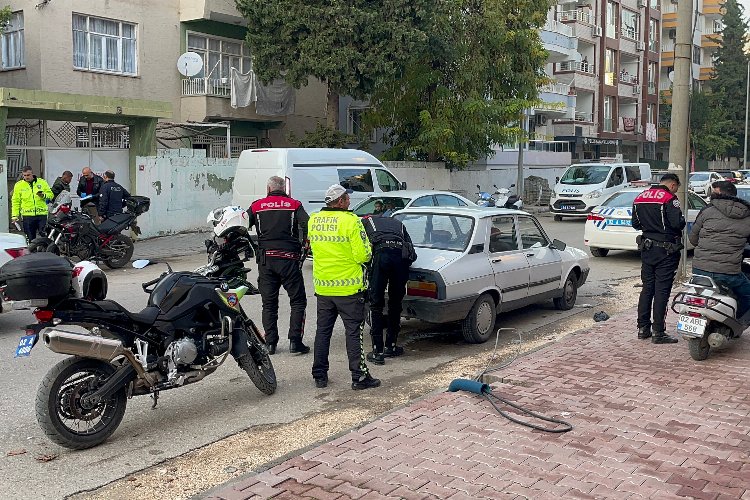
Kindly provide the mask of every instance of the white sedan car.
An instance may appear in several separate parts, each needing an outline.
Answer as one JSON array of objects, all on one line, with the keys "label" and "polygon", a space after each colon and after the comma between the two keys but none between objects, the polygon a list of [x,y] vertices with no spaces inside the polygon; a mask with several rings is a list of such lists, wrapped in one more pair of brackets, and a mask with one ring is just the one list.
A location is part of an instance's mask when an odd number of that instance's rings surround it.
[{"label": "white sedan car", "polygon": [[400,190],[387,193],[372,195],[363,201],[353,209],[354,213],[360,216],[372,215],[376,213],[376,205],[379,201],[384,210],[391,210],[389,215],[398,210],[413,207],[457,207],[476,206],[475,203],[464,197],[454,193],[446,191],[418,190]]},{"label": "white sedan car", "polygon": [[726,180],[723,176],[716,172],[694,172],[689,175],[689,189],[693,191],[698,195],[706,197],[710,194],[710,187],[714,182]]},{"label": "white sedan car", "polygon": [[[584,233],[584,242],[594,257],[605,257],[612,250],[637,250],[636,238],[641,232],[632,228],[631,222],[633,202],[637,196],[650,186],[638,186],[624,189],[612,195],[601,205],[594,208],[587,218]],[[691,191],[688,195],[688,207],[687,224],[689,230],[696,218],[699,211],[707,205],[705,201]]]}]

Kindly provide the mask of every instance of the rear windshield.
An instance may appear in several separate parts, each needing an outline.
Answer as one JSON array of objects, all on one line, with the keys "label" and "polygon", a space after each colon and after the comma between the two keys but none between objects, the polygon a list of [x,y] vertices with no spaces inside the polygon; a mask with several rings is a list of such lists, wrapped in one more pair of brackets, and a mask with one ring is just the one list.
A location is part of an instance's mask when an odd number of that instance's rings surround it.
[{"label": "rear windshield", "polygon": [[641,192],[618,192],[606,200],[601,206],[614,207],[631,207],[635,199]]},{"label": "rear windshield", "polygon": [[693,173],[689,176],[689,180],[694,181],[703,181],[708,179],[710,174],[706,173]]},{"label": "rear windshield", "polygon": [[473,218],[464,216],[436,214],[411,214],[397,213],[394,217],[403,223],[416,247],[433,248],[456,251],[464,251],[470,242],[473,231]]},{"label": "rear windshield", "polygon": [[606,165],[574,165],[569,168],[561,179],[560,184],[577,185],[599,184],[605,181],[612,166]]}]

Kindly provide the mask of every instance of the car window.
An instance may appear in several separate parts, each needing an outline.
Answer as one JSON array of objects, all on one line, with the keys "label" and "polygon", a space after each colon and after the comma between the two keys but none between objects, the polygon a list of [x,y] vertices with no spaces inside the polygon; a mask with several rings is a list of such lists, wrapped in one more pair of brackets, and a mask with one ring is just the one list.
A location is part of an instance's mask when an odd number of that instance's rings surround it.
[{"label": "car window", "polygon": [[613,195],[603,202],[601,206],[614,207],[631,207],[635,199],[641,192],[639,191],[622,191]]},{"label": "car window", "polygon": [[616,167],[613,171],[607,183],[607,188],[614,187],[622,184],[624,180],[623,175],[623,171],[621,167]]},{"label": "car window", "polygon": [[537,248],[547,246],[549,242],[533,219],[529,217],[519,217],[518,224],[518,229],[521,240],[522,249]]},{"label": "car window", "polygon": [[713,174],[710,175],[706,173],[692,173],[689,177],[690,182],[691,181],[704,181],[710,178],[713,178]]},{"label": "car window", "polygon": [[737,189],[737,196],[747,202],[750,202],[750,187],[748,188],[741,188]]},{"label": "car window", "polygon": [[403,209],[410,200],[410,198],[406,198],[389,196],[374,196],[369,198],[353,209],[355,214],[361,217],[368,215],[377,215],[390,210],[398,210]]},{"label": "car window", "polygon": [[514,218],[510,216],[504,216],[500,217],[494,217],[490,228],[489,253],[504,252],[518,250],[518,243]]},{"label": "car window", "polygon": [[447,207],[456,206],[466,206],[466,203],[461,200],[455,196],[443,194],[436,194],[435,197],[438,206],[449,206]]},{"label": "car window", "polygon": [[688,192],[688,208],[692,210],[700,210],[708,205],[707,203],[697,195]]},{"label": "car window", "polygon": [[573,165],[567,170],[559,182],[562,184],[577,185],[598,184],[605,181],[610,171],[610,165]]},{"label": "car window", "polygon": [[641,180],[641,173],[639,165],[630,165],[625,167],[628,182],[631,182]]},{"label": "car window", "polygon": [[418,247],[457,251],[465,251],[470,241],[473,230],[473,218],[464,216],[436,214],[412,214],[398,213],[393,217],[402,222],[412,239],[414,246]]},{"label": "car window", "polygon": [[384,192],[396,191],[400,189],[400,184],[396,178],[391,174],[389,172],[382,169],[375,169],[375,173],[377,182],[381,190]]},{"label": "car window", "polygon": [[412,207],[426,207],[435,205],[434,200],[432,195],[426,195],[428,196],[423,196],[415,199],[411,206]]},{"label": "car window", "polygon": [[338,168],[339,184],[345,188],[360,192],[374,192],[373,180],[371,172],[369,168]]}]

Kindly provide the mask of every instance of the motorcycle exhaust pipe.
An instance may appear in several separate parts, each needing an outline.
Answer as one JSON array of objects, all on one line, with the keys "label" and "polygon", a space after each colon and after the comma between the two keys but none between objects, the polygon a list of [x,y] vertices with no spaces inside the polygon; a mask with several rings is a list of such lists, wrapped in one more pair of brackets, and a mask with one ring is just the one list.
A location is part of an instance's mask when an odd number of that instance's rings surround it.
[{"label": "motorcycle exhaust pipe", "polygon": [[105,361],[110,361],[117,356],[125,354],[125,350],[120,340],[105,338],[88,334],[85,334],[52,328],[45,328],[40,333],[41,337],[48,348],[57,353],[97,359]]}]

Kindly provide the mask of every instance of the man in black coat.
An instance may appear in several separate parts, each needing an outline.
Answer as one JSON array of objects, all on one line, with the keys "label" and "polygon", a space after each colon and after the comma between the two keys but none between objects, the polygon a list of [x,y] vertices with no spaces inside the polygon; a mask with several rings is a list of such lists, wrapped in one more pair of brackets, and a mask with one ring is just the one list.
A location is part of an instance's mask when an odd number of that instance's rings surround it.
[{"label": "man in black coat", "polygon": [[70,183],[72,180],[73,176],[72,172],[65,170],[61,176],[56,179],[51,189],[55,199],[62,191],[70,191]]},{"label": "man in black coat", "polygon": [[90,167],[84,167],[82,170],[82,175],[79,181],[76,192],[79,197],[98,195],[104,182],[103,178],[93,173]]},{"label": "man in black coat", "polygon": [[113,171],[107,170],[104,175],[104,183],[100,191],[99,210],[99,215],[104,218],[110,217],[115,214],[122,213],[125,200],[131,196],[127,190],[114,181],[115,175]]}]

